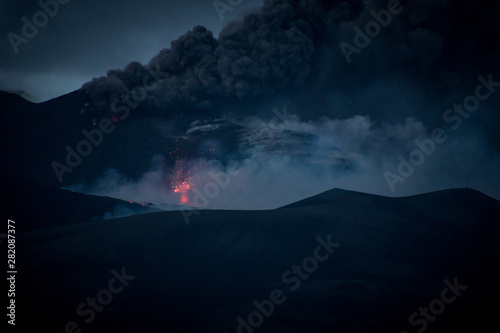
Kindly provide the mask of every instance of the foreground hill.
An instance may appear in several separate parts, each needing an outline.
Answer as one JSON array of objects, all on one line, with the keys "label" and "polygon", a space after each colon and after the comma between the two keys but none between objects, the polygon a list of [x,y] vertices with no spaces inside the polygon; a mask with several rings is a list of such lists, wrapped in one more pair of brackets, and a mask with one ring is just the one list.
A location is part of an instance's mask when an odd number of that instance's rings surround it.
[{"label": "foreground hill", "polygon": [[2,203],[3,217],[20,222],[18,232],[80,223],[108,218],[148,213],[158,211],[149,207],[145,207],[141,204],[128,202],[107,197],[92,196],[44,186],[18,177],[0,175],[0,182],[4,197]]},{"label": "foreground hill", "polygon": [[[100,222],[69,225],[17,234],[18,290],[17,299],[18,329],[35,322],[39,331],[60,332],[110,332],[414,332],[425,327],[426,332],[497,331],[500,327],[496,319],[499,307],[495,300],[500,296],[496,274],[500,252],[500,203],[476,191],[461,188],[405,198],[389,198],[339,190],[333,190],[279,209],[267,211],[201,211],[188,217],[178,212],[155,213]],[[418,313],[430,307],[435,312]],[[271,307],[269,298],[277,302]]]}]

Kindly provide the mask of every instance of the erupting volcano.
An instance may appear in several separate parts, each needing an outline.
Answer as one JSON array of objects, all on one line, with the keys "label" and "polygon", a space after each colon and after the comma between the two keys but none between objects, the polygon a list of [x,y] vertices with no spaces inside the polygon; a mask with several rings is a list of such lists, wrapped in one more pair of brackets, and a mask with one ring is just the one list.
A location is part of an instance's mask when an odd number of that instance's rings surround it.
[{"label": "erupting volcano", "polygon": [[180,195],[179,204],[184,205],[190,205],[189,200],[188,191],[190,190],[189,177],[190,172],[186,169],[182,160],[176,159],[176,164],[175,168],[173,172],[173,176],[171,179],[171,187],[174,193],[179,193]]},{"label": "erupting volcano", "polygon": [[174,192],[175,193],[180,193],[180,204],[185,205],[189,205],[188,190],[189,192],[190,186],[188,183],[187,179],[185,180],[179,184],[173,184]]},{"label": "erupting volcano", "polygon": [[189,200],[188,191],[190,190],[189,177],[190,172],[181,158],[179,152],[180,148],[178,147],[169,153],[170,158],[175,161],[175,166],[173,170],[173,175],[171,179],[171,187],[174,193],[180,193],[179,204],[184,205],[190,205]]},{"label": "erupting volcano", "polygon": [[191,191],[195,188],[195,183],[199,182],[201,176],[199,172],[207,162],[207,156],[214,152],[216,148],[212,147],[208,148],[208,151],[201,151],[197,153],[197,158],[189,160],[186,156],[190,155],[183,149],[179,147],[169,152],[169,157],[174,161],[174,165],[170,181],[171,183],[171,188],[174,193],[181,194],[178,203],[181,205],[185,205],[192,206],[189,193]]}]

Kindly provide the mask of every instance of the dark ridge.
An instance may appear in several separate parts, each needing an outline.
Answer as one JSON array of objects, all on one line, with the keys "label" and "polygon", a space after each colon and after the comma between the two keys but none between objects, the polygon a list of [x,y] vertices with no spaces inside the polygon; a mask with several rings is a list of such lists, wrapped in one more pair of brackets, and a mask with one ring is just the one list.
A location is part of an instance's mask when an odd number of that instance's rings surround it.
[{"label": "dark ridge", "polygon": [[[493,274],[500,252],[498,240],[500,230],[481,227],[497,223],[499,215],[482,216],[480,211],[488,207],[498,210],[500,203],[470,189],[455,189],[402,198],[384,197],[335,189],[284,208],[264,211],[201,211],[190,216],[190,224],[186,225],[185,216],[178,212],[167,212],[119,218],[108,221],[64,226],[24,233],[18,240],[19,260],[24,268],[18,279],[20,312],[29,313],[42,331],[61,331],[66,323],[73,318],[84,328],[96,333],[120,330],[127,332],[237,332],[237,317],[246,318],[257,309],[253,302],[269,299],[271,290],[281,289],[287,299],[283,304],[275,305],[273,314],[265,318],[259,332],[369,333],[411,331],[408,317],[441,297],[446,280],[468,286],[435,322],[429,322],[426,332],[435,333],[463,331],[478,332],[498,331],[497,308],[487,301],[500,297],[497,275]],[[107,286],[112,269],[119,271],[123,268],[127,273],[136,277],[88,327],[75,313],[76,306]],[[294,280],[284,281],[283,274],[313,256],[318,245],[318,238],[340,244],[325,261],[320,262],[299,284],[296,291],[291,289]]]},{"label": "dark ridge", "polygon": [[347,190],[335,188],[305,199],[283,206],[277,209],[301,207],[321,205],[342,204],[346,203],[349,204],[357,204],[360,200],[364,201],[376,199],[389,198],[377,195],[358,192]]},{"label": "dark ridge", "polygon": [[0,91],[0,105],[4,106],[5,109],[1,111],[3,111],[7,109],[9,109],[9,107],[14,106],[18,104],[23,104],[27,105],[28,104],[34,104],[17,94],[3,91]]},{"label": "dark ridge", "polygon": [[403,197],[387,197],[379,195],[365,193],[335,188],[305,199],[283,206],[278,209],[331,204],[349,203],[356,204],[355,200],[373,200],[386,201],[392,199],[399,200],[401,203],[422,200],[426,201],[430,199],[437,202],[445,203],[450,201],[457,202],[469,201],[471,200],[475,203],[485,202],[490,204],[494,203],[498,204],[497,200],[486,195],[479,191],[469,188],[465,188],[449,189],[409,196]]},{"label": "dark ridge", "polygon": [[44,186],[19,177],[4,175],[0,175],[0,180],[4,197],[2,204],[4,213],[10,219],[18,222],[18,231],[26,231],[73,224],[102,219],[106,213],[113,213],[116,209],[123,212],[130,211],[138,214],[154,212],[151,208],[142,206],[141,204],[128,202],[108,197],[92,196]]},{"label": "dark ridge", "polygon": [[35,108],[36,108],[36,104],[31,102],[16,94],[0,91],[0,116],[1,124],[8,124],[12,122],[19,122],[23,120],[25,114],[32,113]]}]

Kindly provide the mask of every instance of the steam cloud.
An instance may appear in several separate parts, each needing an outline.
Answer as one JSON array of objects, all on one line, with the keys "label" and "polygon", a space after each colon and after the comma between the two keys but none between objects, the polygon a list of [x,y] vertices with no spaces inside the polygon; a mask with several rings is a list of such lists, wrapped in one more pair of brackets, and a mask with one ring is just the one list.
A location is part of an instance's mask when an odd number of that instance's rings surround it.
[{"label": "steam cloud", "polygon": [[[496,158],[492,160],[485,154],[484,141],[478,138],[472,140],[464,136],[454,136],[451,131],[447,142],[436,146],[436,151],[402,184],[398,184],[395,194],[390,190],[383,176],[384,170],[396,171],[399,153],[407,158],[411,151],[416,150],[415,139],[426,140],[428,130],[423,123],[411,118],[400,124],[383,123],[377,126],[368,116],[357,116],[344,120],[301,121],[297,118],[290,119],[280,127],[255,117],[245,120],[246,129],[241,138],[242,147],[250,152],[246,158],[225,164],[216,158],[192,163],[188,173],[190,205],[212,209],[273,209],[336,187],[369,193],[402,196],[460,186],[471,186],[496,197],[500,194],[495,186],[500,180],[498,176],[491,177],[500,160]],[[158,208],[169,210],[179,209],[179,196],[171,191],[172,181],[176,180],[174,170],[159,162],[163,158],[159,157],[152,163],[152,168],[137,180],[127,179],[116,170],[110,170],[89,186],[81,185],[70,188],[80,192],[142,202],[151,202]],[[221,186],[212,175],[219,175],[227,185]],[[482,164],[484,172],[477,172],[476,162]],[[229,168],[239,171],[234,176],[227,172]],[[212,184],[212,188],[205,190],[206,184]]]}]

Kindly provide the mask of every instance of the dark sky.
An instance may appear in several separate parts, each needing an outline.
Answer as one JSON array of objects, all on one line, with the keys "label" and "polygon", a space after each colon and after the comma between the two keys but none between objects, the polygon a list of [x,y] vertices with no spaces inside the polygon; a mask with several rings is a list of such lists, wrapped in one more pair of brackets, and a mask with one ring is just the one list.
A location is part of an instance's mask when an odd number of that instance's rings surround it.
[{"label": "dark sky", "polygon": [[109,68],[122,68],[131,61],[147,62],[162,49],[170,47],[170,42],[197,25],[204,25],[216,35],[225,24],[260,6],[263,0],[244,0],[232,10],[225,13],[222,22],[210,0],[168,1],[140,1],[130,0],[118,1],[74,0],[60,6],[58,13],[48,21],[28,43],[19,45],[19,53],[15,53],[7,35],[11,32],[20,35],[23,25],[22,18],[27,17],[31,23],[34,16],[41,8],[34,0],[10,1],[0,1],[0,26],[2,38],[0,44],[0,90],[19,92],[24,91],[23,96],[37,102],[53,98],[80,88],[82,84],[97,76],[105,74]]}]

